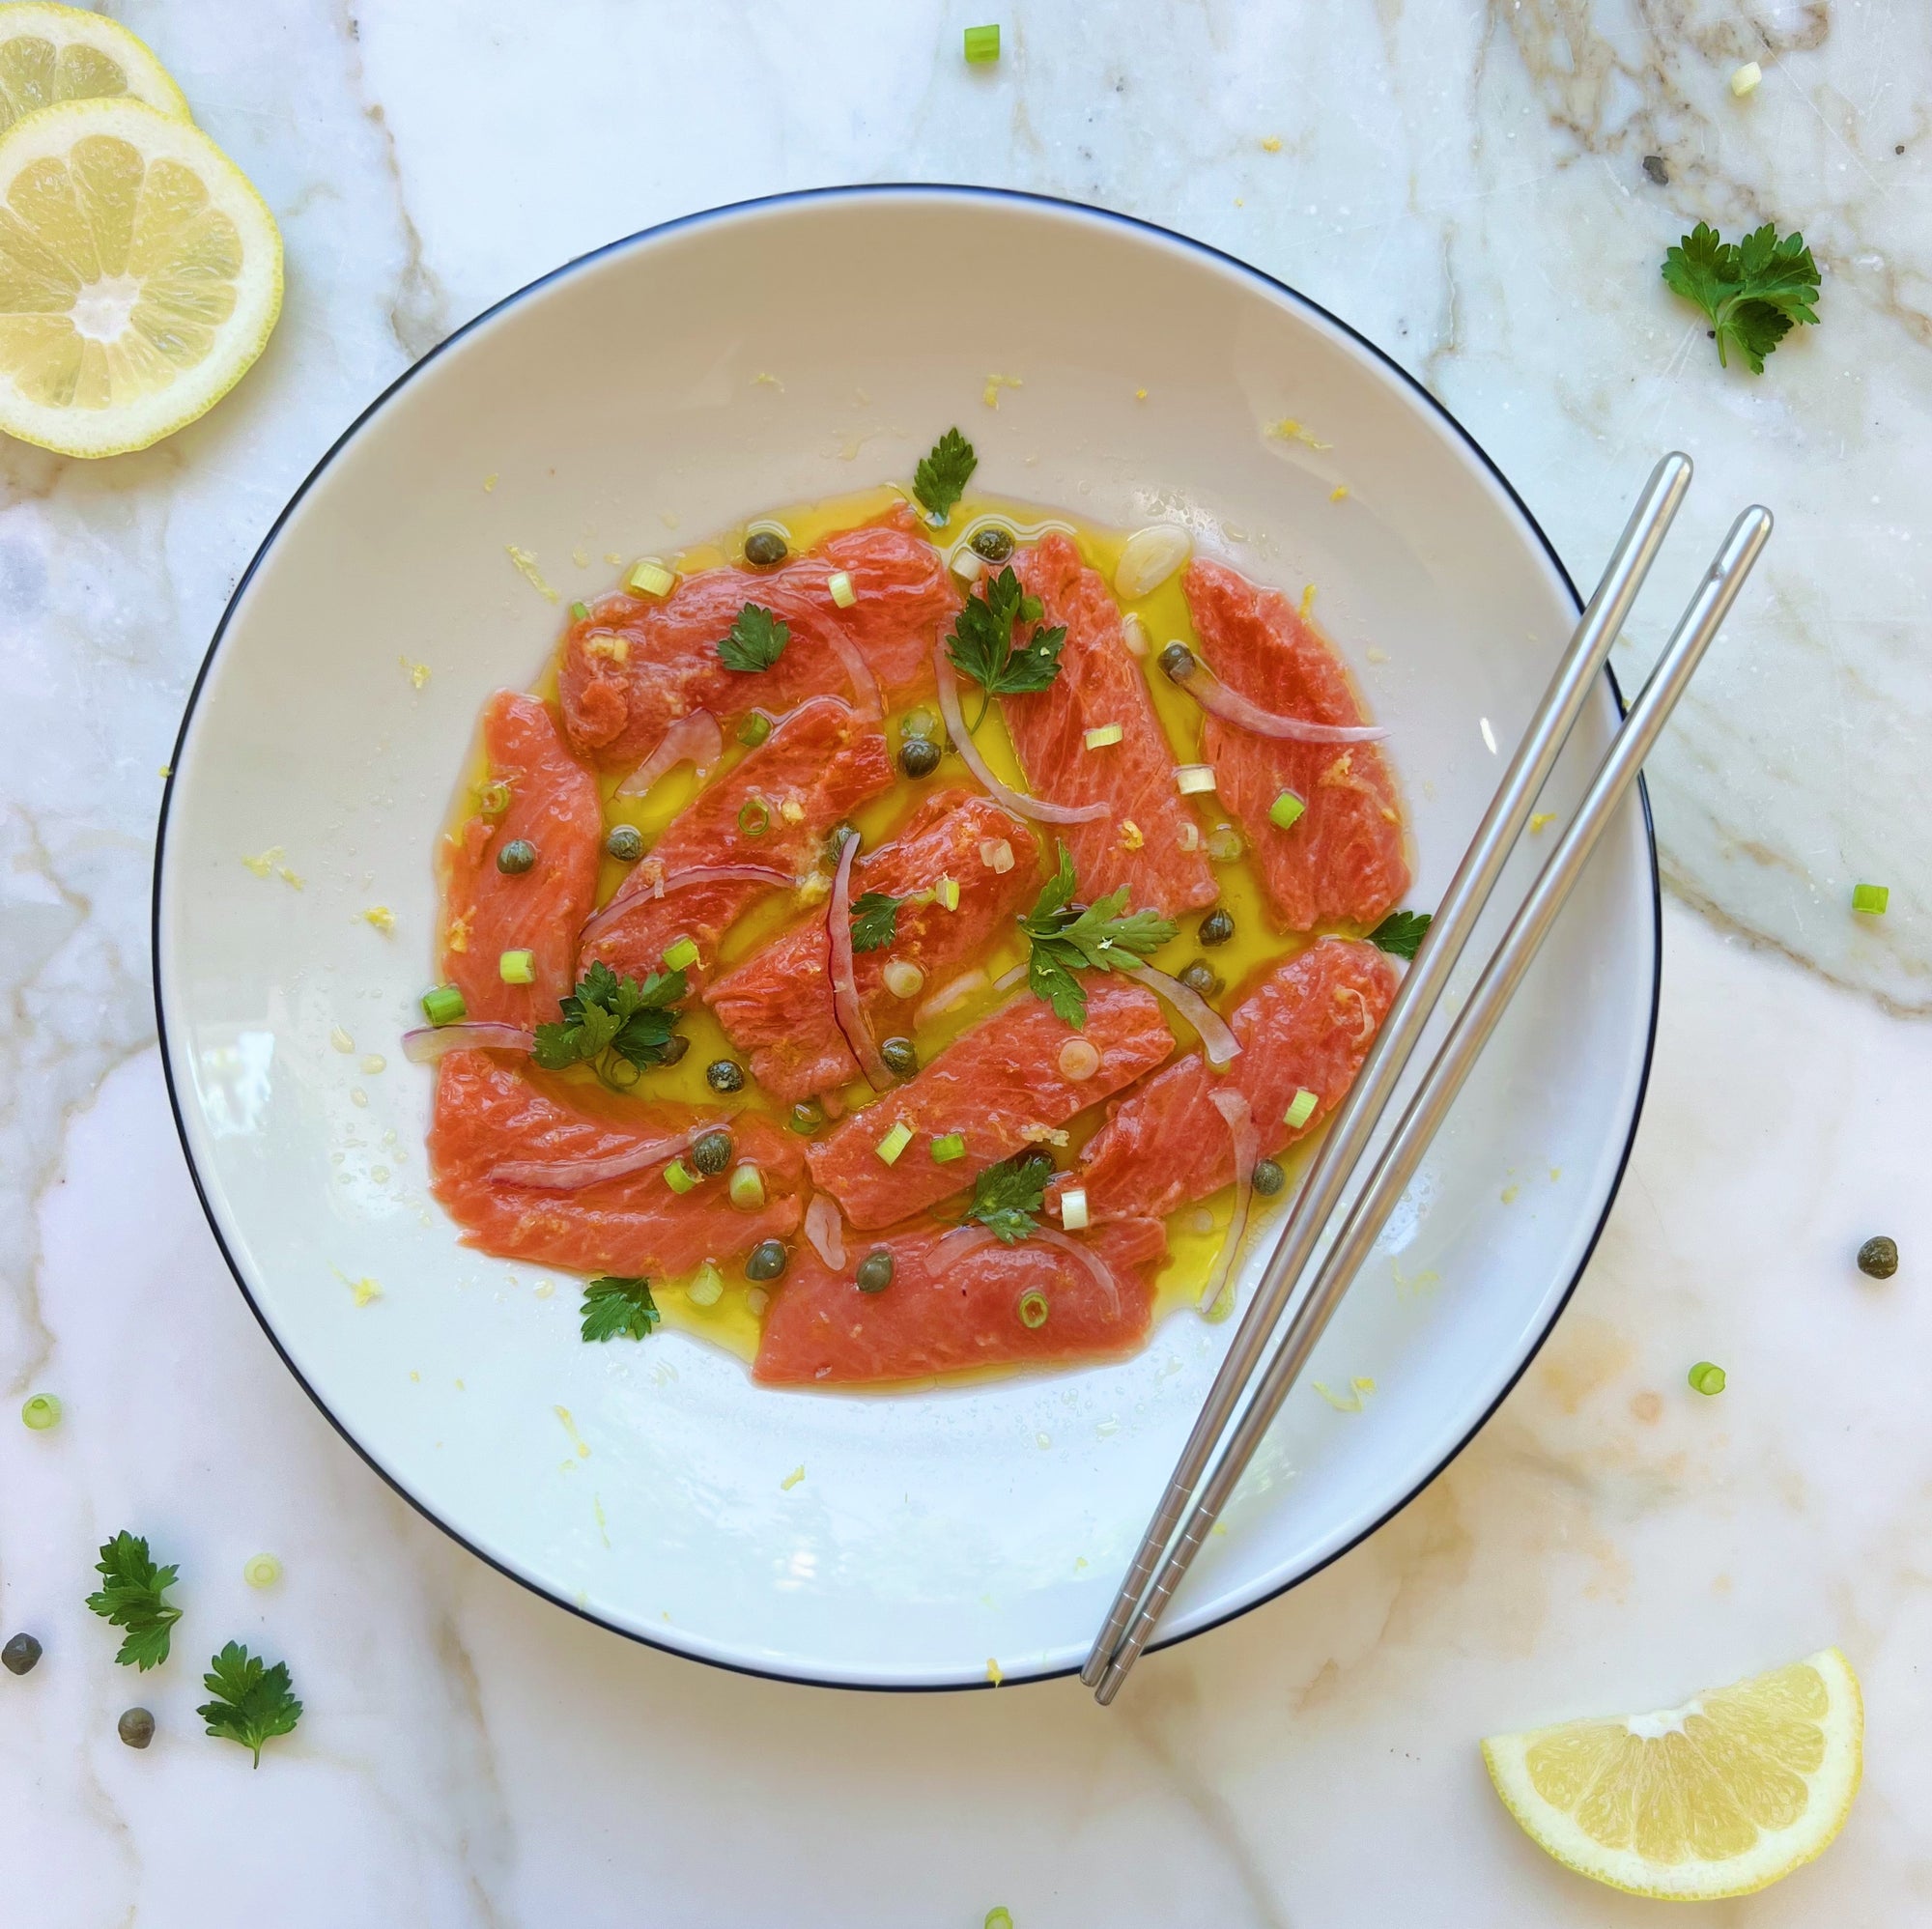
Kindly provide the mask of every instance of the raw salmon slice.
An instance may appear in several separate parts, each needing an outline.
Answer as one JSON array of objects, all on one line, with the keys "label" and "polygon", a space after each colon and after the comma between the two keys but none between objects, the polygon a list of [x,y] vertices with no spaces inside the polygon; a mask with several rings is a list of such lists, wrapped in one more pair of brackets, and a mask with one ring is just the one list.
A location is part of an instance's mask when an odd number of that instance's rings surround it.
[{"label": "raw salmon slice", "polygon": [[[1038,844],[1031,829],[987,799],[953,789],[930,797],[890,841],[854,864],[852,901],[870,891],[906,898],[951,878],[959,888],[957,909],[910,901],[900,904],[891,947],[854,954],[854,978],[868,1024],[877,1039],[911,1034],[916,1004],[980,954],[1037,892]],[[766,1091],[785,1104],[840,1088],[861,1074],[835,1014],[824,906],[779,938],[708,990],[704,997]],[[925,983],[910,1000],[897,998],[886,987],[885,967],[894,960],[920,967]],[[982,842],[1008,841],[1016,861],[1005,874],[992,871],[980,857]]]},{"label": "raw salmon slice", "polygon": [[[1282,929],[1300,931],[1337,921],[1372,927],[1400,900],[1410,881],[1397,790],[1379,745],[1304,744],[1258,737],[1207,715],[1203,757],[1216,769],[1219,794],[1253,847],[1270,907]],[[1280,592],[1259,588],[1224,564],[1197,558],[1188,566],[1183,586],[1206,664],[1231,688],[1268,711],[1319,723],[1350,725],[1366,722],[1346,669],[1319,633]],[[1269,809],[1284,789],[1301,798],[1306,811],[1290,829],[1280,830],[1269,819]]]},{"label": "raw salmon slice", "polygon": [[[510,805],[500,816],[474,813],[440,845],[444,916],[442,972],[463,993],[470,1019],[527,1027],[555,1018],[558,1000],[571,989],[577,933],[594,902],[603,823],[596,779],[566,748],[550,709],[536,697],[498,690],[485,707],[482,733],[490,781],[508,785]],[[518,949],[531,951],[535,979],[527,985],[503,983],[499,971],[500,953]],[[497,869],[497,853],[519,838],[534,846],[537,861],[529,871],[511,876]]]},{"label": "raw salmon slice", "polygon": [[429,1144],[433,1192],[464,1231],[464,1243],[500,1258],[526,1260],[587,1274],[676,1277],[707,1261],[727,1262],[768,1237],[788,1235],[800,1223],[802,1160],[795,1138],[754,1113],[729,1120],[737,1162],[754,1161],[765,1175],[766,1205],[745,1213],[730,1206],[725,1177],[706,1177],[690,1193],[675,1194],[663,1178],[667,1161],[571,1192],[493,1181],[490,1172],[508,1162],[566,1163],[614,1155],[724,1116],[724,1110],[635,1101],[481,1051],[457,1051],[441,1060]]},{"label": "raw salmon slice", "polygon": [[[604,598],[567,632],[560,658],[559,695],[572,743],[604,767],[634,767],[655,749],[670,721],[707,709],[727,733],[754,708],[776,715],[819,693],[854,696],[848,670],[829,638],[836,633],[856,647],[894,706],[929,691],[935,637],[958,606],[958,595],[941,557],[903,504],[878,523],[834,534],[816,550],[767,572],[729,565],[684,578],[663,601],[623,593]],[[768,610],[789,625],[790,638],[775,666],[747,674],[724,667],[717,647],[748,602]],[[850,578],[856,601],[843,610],[832,602],[827,580],[840,571]]]},{"label": "raw salmon slice", "polygon": [[[854,1227],[887,1227],[969,1186],[980,1172],[1050,1134],[1082,1110],[1118,1092],[1169,1056],[1174,1043],[1154,996],[1138,985],[1088,976],[1086,1029],[1077,1035],[1041,1001],[1028,994],[1004,1005],[952,1043],[904,1086],[849,1118],[807,1149],[815,1187],[834,1196]],[[1062,1045],[1080,1035],[1100,1053],[1098,1068],[1083,1082],[1066,1079],[1058,1063]],[[932,1139],[956,1133],[965,1139],[965,1155],[943,1165],[932,1161]],[[913,1134],[891,1166],[880,1155],[877,1147],[902,1122]]]},{"label": "raw salmon slice", "polygon": [[[660,967],[664,951],[681,937],[696,943],[701,956],[686,973],[694,989],[702,979],[724,931],[775,886],[754,881],[708,882],[677,889],[678,873],[696,868],[752,864],[805,879],[818,863],[830,829],[863,803],[886,790],[894,780],[894,765],[878,724],[862,720],[842,699],[824,695],[804,703],[779,723],[767,741],[703,792],[669,824],[611,902],[633,907],[583,941],[579,968],[600,958],[623,975],[639,978]],[[765,828],[757,835],[740,821],[740,812],[754,801],[762,809]],[[651,894],[658,879],[668,887],[662,898]]]},{"label": "raw salmon slice", "polygon": [[[850,1255],[845,1272],[830,1270],[808,1246],[800,1248],[767,1316],[753,1371],[757,1380],[778,1384],[846,1384],[920,1377],[977,1366],[1070,1363],[1123,1355],[1143,1345],[1151,1323],[1151,1275],[1167,1252],[1164,1231],[1156,1220],[1111,1225],[1087,1241],[1112,1277],[1105,1288],[1075,1256],[1033,1239],[1009,1248],[992,1241],[958,1257],[934,1256],[945,1230],[930,1226],[900,1232]],[[883,1292],[863,1295],[852,1278],[859,1259],[880,1247],[894,1255],[894,1280]],[[1044,1296],[1047,1317],[1032,1327],[1021,1317],[1020,1300],[1031,1292]]]},{"label": "raw salmon slice", "polygon": [[[1048,1192],[1049,1210],[1057,1217],[1059,1198],[1071,1183],[1086,1187],[1090,1223],[1163,1216],[1235,1181],[1231,1128],[1211,1101],[1213,1092],[1234,1087],[1247,1098],[1265,1158],[1317,1128],[1348,1092],[1400,982],[1390,958],[1366,942],[1326,937],[1269,972],[1239,1005],[1229,1022],[1243,1049],[1224,1075],[1211,1074],[1198,1051],[1159,1072],[1110,1108],[1108,1121],[1084,1148],[1077,1173],[1062,1176]],[[1303,1089],[1316,1094],[1317,1106],[1304,1126],[1291,1132],[1284,1120],[1289,1107]]]},{"label": "raw salmon slice", "polygon": [[[1101,576],[1084,565],[1071,539],[1054,531],[1016,554],[1013,565],[1027,592],[1041,599],[1044,623],[1065,625],[1060,673],[1046,690],[1002,697],[1002,716],[1032,790],[1070,807],[1104,801],[1111,816],[1061,831],[1075,861],[1083,897],[1092,899],[1125,885],[1132,905],[1170,917],[1213,903],[1218,893],[1195,822],[1177,791],[1174,757],[1148,693],[1143,671],[1123,641],[1120,610]],[[1089,751],[1084,732],[1112,724],[1122,727],[1122,742]],[[1191,834],[1196,849],[1182,848]]]}]

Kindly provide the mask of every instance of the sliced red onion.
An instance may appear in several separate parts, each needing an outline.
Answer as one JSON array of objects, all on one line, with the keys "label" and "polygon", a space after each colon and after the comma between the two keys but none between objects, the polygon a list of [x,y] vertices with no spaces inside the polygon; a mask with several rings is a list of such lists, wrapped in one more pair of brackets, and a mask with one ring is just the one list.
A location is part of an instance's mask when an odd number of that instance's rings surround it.
[{"label": "sliced red onion", "polygon": [[405,1057],[416,1064],[433,1063],[451,1050],[477,1048],[529,1051],[534,1043],[532,1033],[506,1024],[478,1021],[414,1029],[405,1034],[402,1041]]},{"label": "sliced red onion", "polygon": [[829,1194],[821,1192],[813,1194],[805,1213],[803,1229],[806,1237],[823,1262],[835,1271],[842,1271],[845,1262],[842,1234],[842,1222],[838,1206]]},{"label": "sliced red onion", "polygon": [[1104,801],[1078,807],[1064,806],[1015,792],[995,778],[965,727],[955,672],[942,643],[935,646],[934,658],[940,706],[952,745],[994,800],[1017,815],[1040,822],[1065,824],[1094,821],[1109,816],[1111,808]]},{"label": "sliced red onion", "polygon": [[832,648],[839,658],[852,684],[861,717],[868,721],[876,721],[884,715],[884,699],[878,683],[869,666],[855,644],[834,623],[825,633]]},{"label": "sliced red onion", "polygon": [[1026,979],[1029,972],[1029,966],[1023,962],[1010,968],[998,979],[993,981],[992,988],[995,992],[1002,992],[1010,989]]},{"label": "sliced red onion", "polygon": [[1179,980],[1149,966],[1117,966],[1122,975],[1138,981],[1169,1001],[1195,1029],[1200,1037],[1208,1064],[1221,1070],[1243,1049],[1228,1026],[1207,1002]]},{"label": "sliced red onion", "polygon": [[647,793],[660,777],[680,762],[692,761],[698,779],[704,778],[723,753],[723,735],[718,722],[707,710],[699,709],[669,723],[655,750],[616,789],[615,796],[640,796]]},{"label": "sliced red onion", "polygon": [[951,1010],[965,999],[987,984],[987,978],[983,969],[974,968],[954,978],[919,1007],[914,1015],[916,1028],[923,1027],[934,1018]]},{"label": "sliced red onion", "polygon": [[849,894],[850,873],[860,839],[849,836],[843,843],[829,898],[828,934],[836,1019],[854,1057],[875,1091],[886,1092],[895,1082],[874,1040],[859,997],[854,971]]},{"label": "sliced red onion", "polygon": [[1236,1196],[1234,1209],[1223,1243],[1198,1303],[1202,1311],[1211,1313],[1227,1284],[1246,1228],[1253,1192],[1253,1173],[1260,1154],[1260,1141],[1247,1099],[1237,1089],[1223,1086],[1210,1093],[1210,1100],[1229,1124],[1234,1146]]},{"label": "sliced red onion", "polygon": [[721,1119],[698,1124],[681,1132],[596,1158],[507,1162],[491,1169],[487,1176],[491,1182],[541,1190],[576,1191],[665,1163],[681,1153],[706,1133],[728,1125],[729,1120]]},{"label": "sliced red onion", "polygon": [[1111,1269],[1100,1256],[1090,1247],[1065,1234],[1049,1228],[1040,1227],[1030,1236],[1043,1243],[1070,1253],[1084,1264],[1105,1290],[1112,1314],[1117,1318],[1121,1310],[1117,1284]]},{"label": "sliced red onion", "polygon": [[1326,724],[1268,712],[1221,682],[1200,659],[1192,658],[1192,667],[1174,680],[1204,708],[1230,723],[1256,735],[1301,742],[1346,744],[1378,741],[1389,735],[1387,730],[1378,726]]},{"label": "sliced red onion", "polygon": [[996,1235],[982,1224],[968,1222],[952,1228],[936,1242],[928,1258],[928,1269],[936,1280],[941,1278],[960,1261],[995,1241]]},{"label": "sliced red onion", "polygon": [[776,889],[790,889],[798,882],[792,874],[768,866],[750,865],[701,865],[646,877],[636,873],[614,896],[586,922],[580,934],[580,948],[586,946],[600,933],[628,914],[640,900],[660,898],[671,893],[703,885],[733,882],[756,883]]}]

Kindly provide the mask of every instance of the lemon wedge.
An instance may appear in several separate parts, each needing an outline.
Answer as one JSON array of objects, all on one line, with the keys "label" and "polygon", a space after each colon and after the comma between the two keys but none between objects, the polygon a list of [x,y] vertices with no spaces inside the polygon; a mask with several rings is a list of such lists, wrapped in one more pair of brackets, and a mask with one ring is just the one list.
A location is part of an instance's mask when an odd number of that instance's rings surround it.
[{"label": "lemon wedge", "polygon": [[30,113],[52,104],[81,99],[124,97],[143,102],[176,119],[190,119],[187,104],[177,86],[145,43],[115,20],[89,11],[41,0],[20,0],[19,4],[0,5],[0,134]]},{"label": "lemon wedge", "polygon": [[279,313],[283,286],[281,242],[274,221],[253,186],[213,142],[190,124],[128,99],[95,99],[43,107],[0,135],[0,431],[61,453],[91,458],[141,449],[195,420],[230,389],[259,355]]},{"label": "lemon wedge", "polygon": [[1845,1657],[1833,1647],[1771,1672],[1699,1694],[1680,1707],[1652,1715],[1584,1720],[1487,1740],[1481,1745],[1491,1777],[1510,1812],[1537,1844],[1565,1865],[1608,1886],[1657,1899],[1715,1899],[1758,1890],[1819,1855],[1838,1833],[1860,1783],[1863,1712],[1858,1681]]}]

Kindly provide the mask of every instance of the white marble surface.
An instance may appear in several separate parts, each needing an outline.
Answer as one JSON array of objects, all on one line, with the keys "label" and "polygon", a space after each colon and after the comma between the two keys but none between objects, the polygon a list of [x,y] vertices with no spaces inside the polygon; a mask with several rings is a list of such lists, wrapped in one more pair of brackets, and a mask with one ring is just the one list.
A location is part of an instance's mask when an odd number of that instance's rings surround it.
[{"label": "white marble surface", "polygon": [[[1899,1924],[1932,1914],[1925,1653],[1931,1454],[1918,1370],[1932,1335],[1913,1259],[1928,1238],[1921,1102],[1932,1065],[1926,722],[1923,445],[1931,397],[1928,14],[1911,6],[1565,3],[1029,7],[992,73],[963,70],[953,5],[378,4],[175,0],[125,9],[276,209],[290,248],[289,306],[264,364],[214,416],[146,456],[90,468],[0,442],[0,1385],[59,1392],[69,1416],[49,1436],[0,1424],[0,1621],[48,1644],[33,1677],[0,1679],[0,1917],[79,1929],[106,1924],[973,1923],[1003,1901],[1021,1929],[1104,1922],[1620,1923],[1645,1911],[1547,1864],[1490,1798],[1473,1745],[1489,1729],[1660,1701],[1836,1639],[1864,1675],[1871,1721],[1865,1793],[1827,1859],[1712,1922]],[[280,503],[353,412],[450,326],[564,257],[672,213],[787,186],[895,177],[999,182],[1094,199],[1183,228],[1285,274],[1427,379],[1504,465],[1578,575],[1589,573],[1656,449],[1688,447],[1702,479],[1652,604],[1663,611],[1747,495],[1779,513],[1775,549],[1653,775],[1672,904],[1659,1067],[1631,1176],[1593,1268],[1546,1354],[1472,1449],[1396,1523],[1295,1595],[1149,1664],[1108,1716],[1066,1684],[970,1697],[870,1698],[770,1687],[639,1651],[522,1594],[407,1512],[338,1440],[275,1363],[206,1235],[166,1118],[147,1005],[145,904],[157,771],[221,601]],[[123,1523],[145,1527],[190,1574],[192,1653],[232,1629],[291,1659],[309,1713],[260,1773],[197,1734],[186,1664],[133,1687],[79,1603],[94,1545]],[[1753,378],[1718,369],[1700,331],[1655,279],[1661,249],[1695,215],[1803,226],[1826,266],[1825,324]],[[1881,1228],[1907,1252],[1889,1286],[1861,1281],[1848,1253]],[[139,1697],[162,1723],[145,1756],[114,1740],[113,1716]],[[1855,926],[1843,904],[1854,877],[1891,884],[1891,916]],[[288,1564],[277,1590],[249,1595],[240,1563],[268,1546]],[[1701,1356],[1732,1375],[1716,1403],[1683,1386]],[[1755,52],[1766,83],[1738,104],[1723,77]],[[1622,651],[1640,667],[1656,617]]]}]

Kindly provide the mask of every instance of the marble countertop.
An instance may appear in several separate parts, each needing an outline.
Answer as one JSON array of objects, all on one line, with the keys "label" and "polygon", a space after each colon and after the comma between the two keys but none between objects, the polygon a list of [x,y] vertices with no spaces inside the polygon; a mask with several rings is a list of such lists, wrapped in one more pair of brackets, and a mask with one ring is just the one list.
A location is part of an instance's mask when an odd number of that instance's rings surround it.
[{"label": "marble countertop", "polygon": [[[145,455],[89,467],[0,440],[0,1386],[60,1393],[68,1418],[52,1434],[0,1425],[0,1621],[48,1644],[35,1675],[0,1683],[0,1860],[12,1915],[43,1925],[424,1924],[975,1923],[1003,1903],[1020,1929],[1109,1923],[1621,1924],[1650,1908],[1569,1877],[1525,1841],[1488,1791],[1477,1737],[1572,1715],[1650,1706],[1837,1641],[1866,1685],[1866,1784],[1839,1845],[1778,1887],[1688,1920],[1900,1924],[1932,1908],[1927,1854],[1932,1445],[1920,1390],[1932,1321],[1914,1260],[1929,1243],[1921,1094],[1932,1083],[1925,457],[1932,394],[1932,14],[1896,4],[1662,9],[1600,0],[1319,8],[1310,0],[1035,5],[1008,21],[1000,67],[967,71],[952,0],[895,6],[355,0],[133,0],[114,10],[150,40],[276,212],[290,251],[285,318],[260,367],[213,416]],[[1669,900],[1658,1066],[1630,1175],[1591,1270],[1538,1364],[1453,1468],[1371,1541],[1290,1597],[1148,1662],[1111,1714],[1065,1682],[996,1694],[884,1697],[781,1688],[674,1660],[572,1620],[485,1568],[410,1512],[345,1447],[273,1359],[203,1226],[170,1124],[153,1040],[145,915],[159,767],[221,604],[275,512],[346,422],[414,357],[487,304],[574,253],[688,210],[805,184],[895,179],[993,182],[1100,202],[1193,233],[1294,282],[1402,359],[1492,450],[1579,576],[1591,575],[1656,452],[1687,448],[1701,480],[1621,660],[1639,669],[1731,513],[1754,497],[1779,516],[1774,547],[1650,773]],[[190,1670],[130,1683],[78,1608],[95,1544],[127,1521],[154,1521],[209,1603],[301,1659],[304,1724],[261,1772],[199,1738]],[[1822,322],[1752,376],[1719,369],[1700,325],[1657,280],[1662,249],[1694,219],[1803,227],[1825,270]],[[1849,1256],[1879,1230],[1907,1255],[1891,1283],[1863,1281]],[[114,1716],[139,1697],[161,1723],[145,1755],[116,1742]],[[248,1594],[241,1562],[268,1546],[288,1567],[272,1597]],[[1706,1356],[1729,1370],[1721,1399],[1690,1395],[1684,1370]],[[1854,879],[1891,886],[1884,922],[1849,916]],[[1755,56],[1765,82],[1741,102],[1725,77]]]}]

